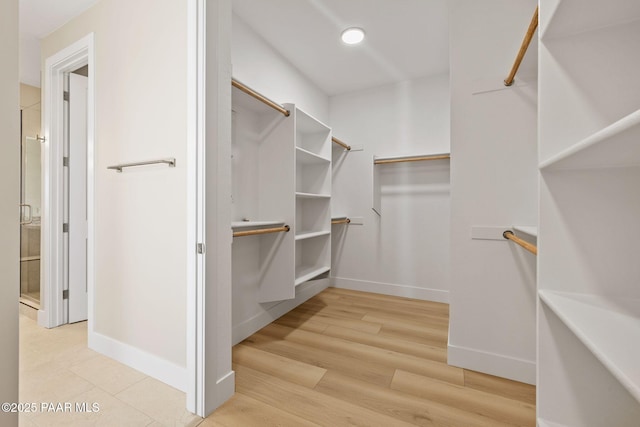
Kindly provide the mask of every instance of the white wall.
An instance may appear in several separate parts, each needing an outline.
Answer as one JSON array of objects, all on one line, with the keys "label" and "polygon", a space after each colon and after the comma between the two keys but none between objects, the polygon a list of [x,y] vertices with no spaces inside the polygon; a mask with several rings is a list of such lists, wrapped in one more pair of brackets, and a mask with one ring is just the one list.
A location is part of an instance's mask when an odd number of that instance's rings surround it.
[{"label": "white wall", "polygon": [[[96,123],[95,184],[95,316],[94,329],[90,333],[90,345],[109,355],[182,389],[186,388],[187,211],[187,2],[144,0],[102,0],[86,12],[74,19],[42,41],[42,63],[48,57],[91,32],[95,33],[95,69],[88,71],[95,74]],[[175,156],[177,168],[149,167],[132,169],[121,174],[106,169],[111,164]]]},{"label": "white wall", "polygon": [[[2,343],[0,347],[0,402],[18,402],[18,309],[19,287],[19,237],[18,210],[20,185],[19,176],[20,158],[18,60],[18,0],[5,0],[0,3],[0,26],[2,33],[0,40],[0,55],[3,65],[0,69],[0,148],[0,158],[4,159],[0,174],[0,196],[2,200],[0,207],[0,233],[2,240],[0,247],[0,336]],[[0,425],[9,426],[18,426],[18,414],[0,411]]]},{"label": "white wall", "polygon": [[293,103],[306,112],[323,122],[327,123],[329,115],[329,102],[327,96],[275,49],[256,33],[235,14],[233,14],[232,35],[232,73],[235,78],[278,103]]},{"label": "white wall", "polygon": [[364,151],[346,151],[334,144],[333,187],[332,210],[334,215],[344,215],[363,218],[364,225],[332,226],[332,274],[335,286],[445,302],[448,301],[449,277],[449,219],[450,215],[449,162],[445,160],[380,166],[382,215],[378,216],[372,209],[373,191],[373,156],[405,155],[449,152],[449,79],[447,73],[332,97],[330,105],[330,122],[335,136],[356,148],[364,146]]},{"label": "white wall", "polygon": [[[452,178],[451,257],[452,267],[449,350],[450,364],[530,383],[535,382],[535,307],[536,303],[535,256],[504,240],[471,240],[471,226],[486,226],[537,225],[537,87],[534,80],[532,84],[505,88],[502,84],[513,62],[536,5],[532,0],[492,0],[480,2],[473,0],[456,0],[451,3],[450,21],[451,65],[451,132]],[[537,46],[535,42],[530,48],[519,76],[535,73]],[[477,90],[496,90],[475,94]]]}]

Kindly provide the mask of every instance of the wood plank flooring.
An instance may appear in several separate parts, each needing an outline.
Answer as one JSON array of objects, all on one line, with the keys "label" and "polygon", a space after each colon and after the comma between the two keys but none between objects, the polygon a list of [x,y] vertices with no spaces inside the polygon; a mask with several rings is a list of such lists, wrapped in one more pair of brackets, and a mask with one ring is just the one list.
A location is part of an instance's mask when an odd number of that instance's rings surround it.
[{"label": "wood plank flooring", "polygon": [[199,425],[206,427],[299,426],[385,426],[434,426],[467,427],[535,426],[535,387],[446,365],[446,353],[448,326],[448,305],[334,288],[329,288],[234,347],[233,360],[236,373],[236,395]]}]

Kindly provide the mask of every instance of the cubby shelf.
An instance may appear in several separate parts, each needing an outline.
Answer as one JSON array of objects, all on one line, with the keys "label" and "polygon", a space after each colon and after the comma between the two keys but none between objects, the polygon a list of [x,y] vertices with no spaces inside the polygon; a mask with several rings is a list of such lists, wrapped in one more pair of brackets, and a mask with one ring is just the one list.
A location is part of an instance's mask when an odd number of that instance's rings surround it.
[{"label": "cubby shelf", "polygon": [[320,266],[322,267],[314,266],[297,266],[296,269],[296,274],[295,287],[314,278],[326,272],[330,271],[330,267],[326,266]]},{"label": "cubby shelf", "polygon": [[628,344],[640,342],[640,299],[634,298],[611,298],[595,295],[556,292],[540,289],[539,294],[541,299],[563,322],[611,373],[630,393],[636,400],[640,401],[640,348]]},{"label": "cubby shelf", "polygon": [[[640,172],[640,83],[636,71],[640,63],[637,53],[640,36],[640,3],[636,0],[540,0],[539,88],[538,107],[540,218],[539,240],[544,244],[538,260],[538,395],[537,414],[540,426],[555,426],[557,421],[569,426],[598,427],[602,425],[637,426],[640,413],[640,289],[636,286],[640,269],[634,257],[640,232],[640,200],[637,189]],[[617,230],[625,231],[619,238]]]},{"label": "cubby shelf", "polygon": [[302,232],[298,232],[295,237],[296,241],[309,239],[322,236],[327,236],[331,234],[330,231],[304,231]]},{"label": "cubby shelf", "polygon": [[296,156],[297,161],[303,164],[328,164],[331,162],[330,159],[321,156],[299,147],[296,147]]},{"label": "cubby shelf", "polygon": [[561,152],[540,164],[540,169],[545,170],[597,168],[631,166],[640,165],[640,116],[640,109],[595,133]]}]

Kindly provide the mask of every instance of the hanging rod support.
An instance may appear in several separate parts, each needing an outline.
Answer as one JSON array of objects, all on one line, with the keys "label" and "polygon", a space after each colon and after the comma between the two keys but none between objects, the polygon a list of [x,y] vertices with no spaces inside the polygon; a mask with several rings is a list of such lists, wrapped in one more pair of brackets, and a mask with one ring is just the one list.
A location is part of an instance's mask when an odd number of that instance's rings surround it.
[{"label": "hanging rod support", "polygon": [[384,159],[380,159],[374,160],[374,164],[386,164],[406,162],[426,161],[433,160],[441,160],[450,159],[450,154],[443,154],[441,155],[426,156],[412,157],[400,158]]},{"label": "hanging rod support", "polygon": [[273,101],[261,94],[257,92],[240,82],[232,78],[232,86],[235,87],[243,92],[265,104],[281,113],[286,117],[290,117],[290,111],[286,109],[282,106]]},{"label": "hanging rod support", "polygon": [[510,230],[503,231],[503,237],[508,240],[512,241],[525,249],[535,255],[537,255],[537,246],[534,245],[518,237]]},{"label": "hanging rod support", "polygon": [[351,146],[338,139],[339,138],[332,137],[332,142],[343,147],[344,148],[348,151],[352,150],[351,149]]},{"label": "hanging rod support", "polygon": [[511,86],[513,83],[517,72],[526,53],[538,25],[538,12],[539,8],[537,6],[532,18],[528,29],[526,33],[519,51],[512,67],[511,71],[508,76],[504,81],[505,86]]},{"label": "hanging rod support", "polygon": [[291,228],[287,225],[280,227],[268,228],[252,230],[234,232],[232,237],[241,237],[255,235],[259,235],[272,233],[285,232],[289,232]]}]

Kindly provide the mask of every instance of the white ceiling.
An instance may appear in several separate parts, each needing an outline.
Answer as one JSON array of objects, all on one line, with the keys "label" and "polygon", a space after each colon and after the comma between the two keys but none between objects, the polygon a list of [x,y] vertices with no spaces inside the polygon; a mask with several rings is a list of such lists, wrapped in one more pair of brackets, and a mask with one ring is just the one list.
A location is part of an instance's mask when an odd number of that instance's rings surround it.
[{"label": "white ceiling", "polygon": [[[446,0],[233,0],[234,12],[328,95],[333,95],[448,71],[449,67],[448,10]],[[350,26],[362,27],[366,33],[365,42],[357,46],[347,46],[340,41],[340,32]]]},{"label": "white ceiling", "polygon": [[21,82],[35,86],[40,86],[40,47],[39,40],[55,30],[96,3],[99,0],[19,0],[20,57],[20,78]]},{"label": "white ceiling", "polygon": [[[447,0],[233,0],[234,12],[329,96],[413,78],[445,72],[449,69],[448,22]],[[95,4],[99,0],[20,0],[21,81],[39,87],[39,40]],[[367,35],[365,42],[357,46],[345,46],[339,39],[341,31],[350,26],[362,27]]]}]

